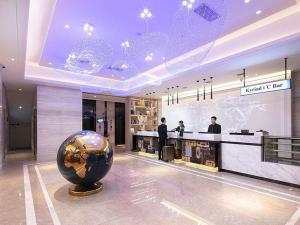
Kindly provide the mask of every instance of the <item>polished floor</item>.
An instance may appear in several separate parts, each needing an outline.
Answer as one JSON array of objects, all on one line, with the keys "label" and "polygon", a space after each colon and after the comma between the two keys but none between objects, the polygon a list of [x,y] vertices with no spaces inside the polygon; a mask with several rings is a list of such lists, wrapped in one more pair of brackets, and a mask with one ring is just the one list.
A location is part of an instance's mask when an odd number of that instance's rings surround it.
[{"label": "polished floor", "polygon": [[285,225],[300,224],[300,189],[290,187],[226,173],[210,173],[165,163],[135,155],[127,154],[117,154],[114,159],[113,167],[107,176],[102,180],[104,187],[102,192],[92,196],[81,198],[68,195],[69,183],[59,174],[55,162],[40,164],[31,164],[30,160],[24,162],[24,166],[12,160],[8,162],[0,172],[0,184],[1,192],[0,211],[1,225],[37,224],[46,225],[50,224],[77,225],[133,225],[137,224],[162,225],[197,225]]}]

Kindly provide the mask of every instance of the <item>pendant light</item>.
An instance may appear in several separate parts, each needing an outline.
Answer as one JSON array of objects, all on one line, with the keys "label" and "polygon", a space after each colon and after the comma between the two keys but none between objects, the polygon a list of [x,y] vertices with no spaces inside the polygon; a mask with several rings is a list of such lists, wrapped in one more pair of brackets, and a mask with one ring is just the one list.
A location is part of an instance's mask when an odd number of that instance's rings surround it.
[{"label": "pendant light", "polygon": [[213,77],[210,77],[210,86],[211,84],[210,89],[210,98],[213,99],[212,88],[212,83]]},{"label": "pendant light", "polygon": [[174,104],[174,93],[173,90],[174,92],[174,87],[172,87],[172,104]]},{"label": "pendant light", "polygon": [[288,58],[285,58],[285,80],[287,80],[287,62]]},{"label": "pendant light", "polygon": [[203,100],[207,99],[206,98],[205,93],[205,85],[206,79],[204,77],[203,82]]},{"label": "pendant light", "polygon": [[246,70],[244,67],[243,72],[243,81],[244,83],[243,84],[245,88],[246,85]]},{"label": "pendant light", "polygon": [[167,88],[168,90],[168,107],[170,105],[170,101],[169,96],[170,96],[169,92],[169,88]]},{"label": "pendant light", "polygon": [[197,80],[197,101],[201,100],[198,98],[200,97],[199,94],[199,80]]},{"label": "pendant light", "polygon": [[178,87],[180,86],[176,86],[177,90],[177,94],[176,99],[177,104],[179,104],[178,91]]}]

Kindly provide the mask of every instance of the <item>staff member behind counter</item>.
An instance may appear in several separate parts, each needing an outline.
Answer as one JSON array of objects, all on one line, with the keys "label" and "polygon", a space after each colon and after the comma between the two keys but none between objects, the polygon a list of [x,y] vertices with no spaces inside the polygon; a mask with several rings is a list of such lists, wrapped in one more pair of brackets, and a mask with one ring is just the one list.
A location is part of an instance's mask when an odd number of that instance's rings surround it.
[{"label": "staff member behind counter", "polygon": [[217,124],[216,121],[217,120],[216,116],[212,116],[211,119],[211,125],[209,125],[208,129],[208,133],[219,134],[221,133],[221,125]]},{"label": "staff member behind counter", "polygon": [[185,126],[184,125],[183,121],[181,119],[178,123],[178,126],[174,129],[173,130],[178,132],[183,131],[184,131]]}]

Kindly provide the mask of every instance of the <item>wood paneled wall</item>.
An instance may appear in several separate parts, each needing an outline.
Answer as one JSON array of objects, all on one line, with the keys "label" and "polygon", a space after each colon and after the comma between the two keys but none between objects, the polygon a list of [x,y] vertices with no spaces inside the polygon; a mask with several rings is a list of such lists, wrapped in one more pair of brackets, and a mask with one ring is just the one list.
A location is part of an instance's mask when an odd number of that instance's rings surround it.
[{"label": "wood paneled wall", "polygon": [[62,142],[70,135],[81,130],[82,130],[82,94],[80,90],[42,86],[38,86],[37,89],[37,161],[51,161],[56,160],[56,154]]}]

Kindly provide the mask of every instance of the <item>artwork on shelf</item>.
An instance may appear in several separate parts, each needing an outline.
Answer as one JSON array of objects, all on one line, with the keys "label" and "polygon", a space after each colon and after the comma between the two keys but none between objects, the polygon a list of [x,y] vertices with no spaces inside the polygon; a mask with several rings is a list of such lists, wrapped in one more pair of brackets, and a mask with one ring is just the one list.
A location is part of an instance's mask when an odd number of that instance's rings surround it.
[{"label": "artwork on shelf", "polygon": [[134,97],[136,98],[131,98],[131,104],[130,102],[131,108],[130,112],[131,120],[131,128],[133,128],[135,132],[135,133],[139,130],[143,130],[156,131],[158,122],[157,111],[158,100],[156,99],[150,99],[138,98]]}]

